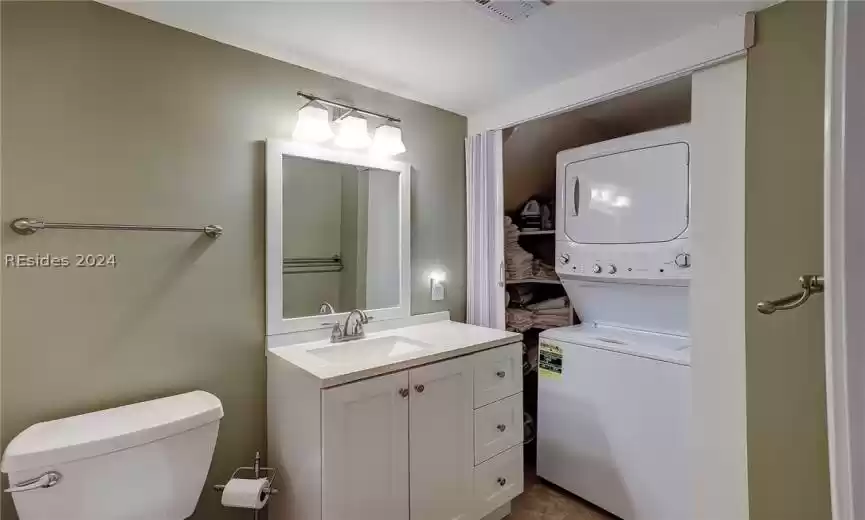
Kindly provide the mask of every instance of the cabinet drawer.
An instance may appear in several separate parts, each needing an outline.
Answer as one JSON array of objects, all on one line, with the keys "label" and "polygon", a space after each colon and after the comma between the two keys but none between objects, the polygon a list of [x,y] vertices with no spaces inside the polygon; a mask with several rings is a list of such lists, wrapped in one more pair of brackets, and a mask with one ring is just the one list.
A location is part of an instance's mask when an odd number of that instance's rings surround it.
[{"label": "cabinet drawer", "polygon": [[522,343],[516,343],[474,354],[473,358],[474,366],[474,406],[477,408],[502,399],[522,391],[523,386],[522,375]]},{"label": "cabinet drawer", "polygon": [[521,392],[512,396],[475,410],[474,415],[474,448],[475,464],[481,463],[521,442],[523,438],[523,396]]},{"label": "cabinet drawer", "polygon": [[480,519],[517,497],[523,490],[523,446],[520,444],[494,457],[475,468],[474,476],[475,516]]}]

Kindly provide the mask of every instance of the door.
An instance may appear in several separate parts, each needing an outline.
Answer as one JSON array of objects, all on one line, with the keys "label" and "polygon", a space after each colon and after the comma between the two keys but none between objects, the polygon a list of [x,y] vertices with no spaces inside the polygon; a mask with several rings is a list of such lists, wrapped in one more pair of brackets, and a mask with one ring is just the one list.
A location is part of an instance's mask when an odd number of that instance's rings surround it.
[{"label": "door", "polygon": [[409,520],[409,466],[408,431],[409,409],[408,372],[404,371],[322,391],[322,520]]},{"label": "door", "polygon": [[[689,170],[689,144],[680,141],[684,136],[678,126],[622,139],[633,139],[633,145],[623,142],[624,151],[571,162],[565,165],[564,193],[558,198],[564,202],[565,234],[576,243],[613,244],[650,243],[670,241],[681,235],[688,228]],[[567,154],[563,154],[559,161],[567,161]],[[586,153],[578,149],[575,154]]]},{"label": "door", "polygon": [[505,277],[504,257],[502,131],[498,130],[470,136],[466,139],[467,242],[467,323],[493,328],[505,329]]},{"label": "door", "polygon": [[825,254],[827,291],[826,300],[826,350],[828,426],[833,520],[851,520],[862,518],[865,507],[865,497],[861,492],[865,483],[865,433],[861,425],[865,423],[864,403],[865,383],[861,367],[865,365],[865,324],[861,318],[865,304],[865,280],[860,274],[865,263],[865,242],[861,237],[861,223],[865,218],[865,207],[860,200],[865,186],[865,150],[861,145],[865,140],[865,55],[865,3],[840,1],[828,3],[827,57],[832,60],[827,64],[826,89],[826,113],[828,117],[825,165]]},{"label": "door", "polygon": [[[805,295],[798,279],[801,275],[823,275],[824,223],[824,139],[826,4],[821,2],[783,2],[756,13],[757,41],[748,54],[746,109],[744,208],[745,294],[745,402],[746,414],[748,511],[751,519],[815,520],[831,518],[828,450],[824,340],[824,295],[813,295],[800,306],[767,314],[758,311],[757,302],[783,300],[787,297]],[[733,314],[725,307],[722,316]],[[695,351],[701,347],[695,339]]]},{"label": "door", "polygon": [[412,369],[408,374],[411,386],[410,411],[410,426],[411,520],[469,520],[472,510],[473,452],[473,367],[468,356]]}]

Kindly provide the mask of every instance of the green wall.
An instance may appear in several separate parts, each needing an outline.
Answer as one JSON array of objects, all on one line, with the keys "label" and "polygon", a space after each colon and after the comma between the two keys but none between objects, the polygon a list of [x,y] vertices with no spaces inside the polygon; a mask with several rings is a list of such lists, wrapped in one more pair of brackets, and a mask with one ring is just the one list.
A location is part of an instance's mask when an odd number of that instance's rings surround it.
[{"label": "green wall", "polygon": [[830,507],[824,366],[823,307],[820,295],[799,309],[763,316],[753,308],[757,301],[791,294],[798,289],[798,275],[822,272],[823,236],[822,194],[823,190],[823,121],[825,2],[788,2],[758,12],[756,22],[756,45],[748,54],[746,160],[746,365],[750,520],[830,520]]},{"label": "green wall", "polygon": [[[2,316],[2,438],[5,443],[31,423],[195,389],[208,390],[221,398],[226,409],[208,485],[222,481],[265,445],[264,188],[263,139],[270,137],[289,138],[301,100],[294,93],[300,89],[402,117],[407,161],[412,162],[412,313],[449,309],[457,320],[465,316],[465,224],[464,117],[231,47],[93,2],[2,2],[2,236],[4,253],[48,254],[116,253],[117,269],[3,269]],[[215,222],[225,227],[225,235],[216,241],[187,234],[54,231],[21,238],[8,230],[8,221],[24,215],[63,221],[197,225]],[[249,518],[249,513],[221,509],[218,494],[205,490],[195,519]],[[445,302],[431,302],[424,274],[433,268],[446,269],[449,285]],[[14,520],[11,502],[4,493],[3,519]]]}]

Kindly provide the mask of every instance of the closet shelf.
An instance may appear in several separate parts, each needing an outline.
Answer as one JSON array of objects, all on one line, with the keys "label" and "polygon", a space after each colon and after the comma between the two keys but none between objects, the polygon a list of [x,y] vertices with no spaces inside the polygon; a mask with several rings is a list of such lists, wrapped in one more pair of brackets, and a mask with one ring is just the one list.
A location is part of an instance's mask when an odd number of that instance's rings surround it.
[{"label": "closet shelf", "polygon": [[556,230],[530,230],[528,231],[520,231],[519,234],[520,236],[543,235],[554,235]]},{"label": "closet shelf", "polygon": [[519,280],[506,280],[506,285],[517,284],[535,283],[538,284],[561,284],[560,280],[556,279],[557,280],[549,279],[521,279]]}]

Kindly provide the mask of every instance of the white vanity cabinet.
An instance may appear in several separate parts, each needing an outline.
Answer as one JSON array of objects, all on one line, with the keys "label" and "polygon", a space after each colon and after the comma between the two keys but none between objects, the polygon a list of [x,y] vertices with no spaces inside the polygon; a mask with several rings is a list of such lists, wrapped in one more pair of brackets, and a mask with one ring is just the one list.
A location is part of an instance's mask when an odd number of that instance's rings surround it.
[{"label": "white vanity cabinet", "polygon": [[508,503],[522,491],[522,344],[514,343],[332,387],[315,387],[314,378],[281,359],[268,359],[269,464],[278,466],[285,477],[284,490],[271,498],[270,520],[496,520],[506,515]]}]

